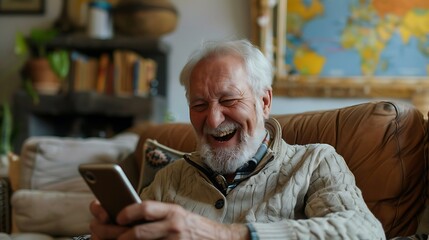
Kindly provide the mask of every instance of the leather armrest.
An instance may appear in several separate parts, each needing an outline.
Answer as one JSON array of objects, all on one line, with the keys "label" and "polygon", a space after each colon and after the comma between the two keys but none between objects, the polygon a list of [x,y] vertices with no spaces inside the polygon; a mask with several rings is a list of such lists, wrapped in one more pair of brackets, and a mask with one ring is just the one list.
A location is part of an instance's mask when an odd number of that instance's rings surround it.
[{"label": "leather armrest", "polygon": [[7,177],[3,177],[1,178],[0,179],[0,232],[11,233],[12,226],[11,209],[11,202],[10,204],[12,192],[10,182],[8,178]]}]

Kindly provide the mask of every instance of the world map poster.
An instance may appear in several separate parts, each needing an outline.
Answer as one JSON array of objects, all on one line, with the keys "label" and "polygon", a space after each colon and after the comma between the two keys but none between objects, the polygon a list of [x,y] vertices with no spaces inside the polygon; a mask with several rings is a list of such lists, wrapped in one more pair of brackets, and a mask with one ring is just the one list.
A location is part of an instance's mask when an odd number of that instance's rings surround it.
[{"label": "world map poster", "polygon": [[406,81],[415,78],[428,78],[429,71],[429,0],[287,0],[285,49],[282,53],[287,70],[288,75],[325,77],[329,78],[354,77],[364,77],[385,78],[394,77]]}]

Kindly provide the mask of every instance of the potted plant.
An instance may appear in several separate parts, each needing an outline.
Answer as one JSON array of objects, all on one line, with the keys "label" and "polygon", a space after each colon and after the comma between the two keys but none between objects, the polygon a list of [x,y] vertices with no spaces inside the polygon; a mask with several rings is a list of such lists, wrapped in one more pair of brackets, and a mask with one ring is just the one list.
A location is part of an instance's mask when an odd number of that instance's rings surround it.
[{"label": "potted plant", "polygon": [[[48,51],[47,47],[47,43],[57,36],[56,30],[50,29],[46,30],[40,29],[33,29],[27,39],[22,33],[18,32],[15,37],[14,54],[19,58],[14,67],[3,74],[3,77],[7,78],[11,75],[23,69],[23,87],[27,93],[31,96],[33,103],[37,104],[39,100],[38,92],[45,93],[53,93],[58,91],[60,87],[60,81],[65,78],[68,74],[70,66],[70,62],[68,52],[64,50],[56,50]],[[8,166],[7,159],[8,155],[13,151],[12,143],[13,133],[13,115],[9,103],[0,104],[0,172]],[[33,54],[30,53],[30,44],[36,48]]]},{"label": "potted plant", "polygon": [[[70,67],[70,59],[67,51],[63,49],[57,50],[47,50],[47,44],[59,34],[55,29],[33,29],[26,40],[22,34],[18,34],[16,40],[16,48],[21,49],[22,53],[26,53],[28,57],[23,74],[24,78],[24,87],[28,87],[29,83],[38,92],[48,94],[57,93],[61,87],[61,82],[68,74]],[[34,47],[33,56],[29,55],[29,43]]]}]

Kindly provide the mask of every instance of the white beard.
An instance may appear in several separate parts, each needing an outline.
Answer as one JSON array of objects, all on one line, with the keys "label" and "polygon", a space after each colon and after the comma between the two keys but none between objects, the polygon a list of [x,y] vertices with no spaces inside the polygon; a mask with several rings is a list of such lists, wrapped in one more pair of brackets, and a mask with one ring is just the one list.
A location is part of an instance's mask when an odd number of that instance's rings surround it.
[{"label": "white beard", "polygon": [[[263,127],[255,130],[255,134],[252,138],[248,133],[241,132],[240,141],[239,145],[231,147],[226,148],[212,149],[209,144],[208,145],[204,138],[200,143],[199,148],[200,153],[203,158],[204,162],[214,171],[221,174],[228,174],[233,173],[242,166],[253,157],[256,152],[261,144],[265,135],[265,130]],[[224,122],[216,129],[213,131],[221,131],[230,128],[232,124],[235,129],[240,130],[236,123],[230,122]]]}]

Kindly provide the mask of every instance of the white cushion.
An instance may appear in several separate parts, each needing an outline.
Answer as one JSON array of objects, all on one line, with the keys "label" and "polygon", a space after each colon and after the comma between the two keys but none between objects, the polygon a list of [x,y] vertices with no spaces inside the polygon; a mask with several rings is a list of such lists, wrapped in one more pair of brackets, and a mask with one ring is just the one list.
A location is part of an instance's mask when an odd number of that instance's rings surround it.
[{"label": "white cushion", "polygon": [[89,191],[78,172],[78,167],[80,163],[103,162],[118,162],[134,151],[138,140],[138,135],[134,133],[124,133],[110,139],[92,138],[84,139],[51,137],[32,137],[26,140],[21,151],[21,166],[20,189],[31,189],[61,191]]},{"label": "white cushion", "polygon": [[75,236],[89,234],[89,224],[92,217],[89,210],[89,204],[96,197],[91,193],[79,193],[65,192],[45,191],[21,189],[12,194],[12,204],[14,211],[16,225],[20,232],[33,232],[42,233],[54,236]]}]

